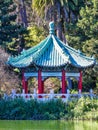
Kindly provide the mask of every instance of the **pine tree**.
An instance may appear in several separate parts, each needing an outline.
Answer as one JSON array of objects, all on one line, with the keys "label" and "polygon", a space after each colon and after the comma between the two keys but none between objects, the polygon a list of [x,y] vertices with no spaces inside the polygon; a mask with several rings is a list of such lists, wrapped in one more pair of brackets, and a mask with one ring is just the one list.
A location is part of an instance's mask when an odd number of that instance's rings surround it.
[{"label": "pine tree", "polygon": [[[82,50],[85,54],[92,57],[92,56],[95,57],[97,63],[98,61],[98,0],[91,0],[93,1],[88,1],[84,9],[83,7],[80,12],[80,19],[78,19],[78,21],[76,25],[73,25],[75,24],[69,26],[67,31],[68,35],[66,36],[68,39],[70,45],[71,43],[71,46],[73,46],[77,49],[78,49]],[[86,90],[92,88],[97,90],[98,88],[98,66],[96,66],[92,69],[86,69],[85,72],[84,82],[84,86],[87,86],[84,89]]]},{"label": "pine tree", "polygon": [[[18,51],[18,47],[19,47],[23,39],[23,35],[25,31],[25,27],[24,29],[23,25],[19,25],[17,22],[17,7],[15,2],[13,1],[15,0],[0,0],[0,45],[4,47],[6,49],[11,51],[9,52],[16,52]],[[24,46],[22,42],[22,47]]]},{"label": "pine tree", "polygon": [[16,7],[12,0],[0,0],[0,43],[1,45],[5,45],[7,43],[12,41],[12,38],[17,38],[16,30],[18,26],[17,26],[15,22],[16,18],[16,15],[14,11],[15,11]]}]

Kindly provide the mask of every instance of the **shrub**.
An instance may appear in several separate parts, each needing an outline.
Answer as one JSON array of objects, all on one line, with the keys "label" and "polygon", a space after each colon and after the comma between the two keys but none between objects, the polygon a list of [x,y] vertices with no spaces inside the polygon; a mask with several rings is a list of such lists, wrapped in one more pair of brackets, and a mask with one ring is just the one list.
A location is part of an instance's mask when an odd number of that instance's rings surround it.
[{"label": "shrub", "polygon": [[67,119],[72,119],[76,118],[81,119],[97,119],[98,121],[98,100],[96,99],[90,100],[92,99],[86,98],[81,98],[78,100],[70,101],[66,103],[65,103],[60,100],[53,100],[45,102],[39,102],[35,100],[32,100],[26,101],[22,99],[9,100],[5,100],[1,99],[0,102],[0,119],[2,119],[25,120],[29,119],[30,120],[46,120]]}]

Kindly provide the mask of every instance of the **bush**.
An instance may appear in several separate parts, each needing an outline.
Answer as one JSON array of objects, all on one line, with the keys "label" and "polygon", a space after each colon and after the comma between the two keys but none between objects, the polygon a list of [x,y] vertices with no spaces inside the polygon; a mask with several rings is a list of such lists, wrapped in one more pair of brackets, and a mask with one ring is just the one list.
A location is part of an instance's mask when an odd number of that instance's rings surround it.
[{"label": "bush", "polygon": [[96,99],[90,100],[92,99],[86,98],[81,98],[78,100],[70,101],[66,103],[64,103],[60,100],[53,100],[46,102],[39,102],[35,100],[32,100],[26,101],[22,99],[8,100],[0,100],[0,119],[22,120],[28,120],[26,119],[33,120],[47,120],[68,119],[76,119],[74,118],[83,119],[97,119],[98,121],[98,100]]},{"label": "bush", "polygon": [[[73,111],[74,115],[75,118],[84,119],[93,119],[93,116],[96,114],[94,114],[96,110],[98,114],[98,100],[96,99],[92,99],[92,100],[89,98],[83,98],[83,97],[79,99],[74,107]],[[96,118],[97,120],[97,115]]]}]

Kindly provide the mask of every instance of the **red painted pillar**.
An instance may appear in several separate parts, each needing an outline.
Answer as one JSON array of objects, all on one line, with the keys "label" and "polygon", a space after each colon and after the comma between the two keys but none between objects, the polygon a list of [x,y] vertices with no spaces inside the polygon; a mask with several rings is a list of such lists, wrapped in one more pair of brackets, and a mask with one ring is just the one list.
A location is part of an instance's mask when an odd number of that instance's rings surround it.
[{"label": "red painted pillar", "polygon": [[44,93],[44,81],[42,81],[42,93]]},{"label": "red painted pillar", "polygon": [[62,73],[62,93],[65,93],[66,91],[66,81],[65,70],[63,68]]},{"label": "red painted pillar", "polygon": [[42,92],[42,81],[41,70],[39,68],[38,73],[38,94],[41,94]]},{"label": "red painted pillar", "polygon": [[28,82],[29,81],[25,80],[25,92],[27,95],[28,91]]},{"label": "red painted pillar", "polygon": [[80,75],[78,85],[78,90],[82,92],[82,71],[80,71]]},{"label": "red painted pillar", "polygon": [[22,70],[22,89],[25,90],[25,79],[24,74],[24,70]]},{"label": "red painted pillar", "polygon": [[25,93],[28,93],[28,81],[25,79],[24,74],[24,69],[22,72],[22,87]]}]

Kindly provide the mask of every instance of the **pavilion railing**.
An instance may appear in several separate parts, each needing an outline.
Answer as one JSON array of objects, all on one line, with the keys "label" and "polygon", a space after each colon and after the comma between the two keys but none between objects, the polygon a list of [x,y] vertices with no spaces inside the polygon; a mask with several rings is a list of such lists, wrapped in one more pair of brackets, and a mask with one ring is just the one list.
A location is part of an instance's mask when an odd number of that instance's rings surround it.
[{"label": "pavilion railing", "polygon": [[34,99],[40,101],[46,101],[60,99],[64,102],[67,102],[68,100],[77,99],[83,96],[84,97],[90,97],[91,99],[95,97],[96,95],[92,93],[94,92],[90,91],[90,93],[86,93],[84,94],[80,93],[74,94],[70,94],[70,93],[68,90],[66,94],[55,94],[52,90],[50,93],[46,94],[38,94],[34,92],[33,94],[25,94],[23,90],[23,93],[19,94],[16,94],[13,90],[12,92],[9,96],[5,94],[4,93],[4,97],[2,98],[7,99],[14,99],[19,98],[17,99],[22,98],[27,101],[28,100]]}]

